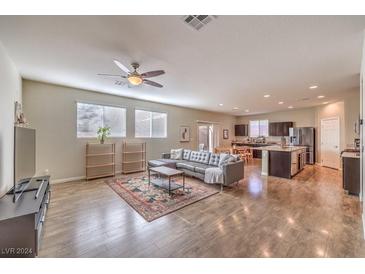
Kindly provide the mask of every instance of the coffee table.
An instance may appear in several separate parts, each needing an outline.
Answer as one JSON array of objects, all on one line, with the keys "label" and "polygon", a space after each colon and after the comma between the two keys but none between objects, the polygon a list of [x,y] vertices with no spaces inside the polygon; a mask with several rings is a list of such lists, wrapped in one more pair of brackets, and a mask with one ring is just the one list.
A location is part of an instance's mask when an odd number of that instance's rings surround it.
[{"label": "coffee table", "polygon": [[[148,180],[149,186],[151,183],[160,187],[168,190],[169,194],[171,196],[171,192],[181,188],[183,188],[183,192],[185,195],[185,175],[183,171],[179,171],[179,170],[163,166],[158,166],[160,167],[149,167],[148,170]],[[151,171],[156,173],[161,176],[161,175],[168,178],[168,184],[163,182],[162,180],[157,180],[151,181]],[[172,177],[173,178],[178,176],[182,176],[183,181],[182,185],[171,181]]]}]

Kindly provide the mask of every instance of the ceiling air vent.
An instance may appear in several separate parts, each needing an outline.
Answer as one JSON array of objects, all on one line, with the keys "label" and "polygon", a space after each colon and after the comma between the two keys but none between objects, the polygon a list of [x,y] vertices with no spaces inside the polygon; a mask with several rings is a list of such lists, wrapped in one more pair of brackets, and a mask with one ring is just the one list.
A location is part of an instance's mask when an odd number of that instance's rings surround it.
[{"label": "ceiling air vent", "polygon": [[125,85],[125,82],[117,80],[115,81],[115,85],[120,85],[121,86]]},{"label": "ceiling air vent", "polygon": [[204,15],[187,15],[182,17],[183,21],[190,26],[196,30],[200,30],[202,28],[214,19],[218,18],[216,17],[218,16]]}]

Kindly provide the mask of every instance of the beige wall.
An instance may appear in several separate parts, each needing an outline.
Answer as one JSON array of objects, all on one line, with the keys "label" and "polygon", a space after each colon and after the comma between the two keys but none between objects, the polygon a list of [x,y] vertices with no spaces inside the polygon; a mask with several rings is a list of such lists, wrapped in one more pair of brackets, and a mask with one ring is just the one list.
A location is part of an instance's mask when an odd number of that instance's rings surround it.
[{"label": "beige wall", "polygon": [[351,146],[354,144],[354,140],[355,138],[359,138],[359,132],[355,133],[354,126],[354,124],[359,122],[360,112],[360,91],[361,90],[357,89],[350,92],[348,92],[347,96],[344,101],[345,119],[345,145],[347,146]]},{"label": "beige wall", "polygon": [[[173,148],[182,147],[197,149],[196,132],[196,120],[219,122],[222,128],[229,129],[229,137],[233,137],[233,127],[235,119],[233,116],[149,102],[78,89],[31,81],[23,80],[23,98],[25,114],[31,126],[37,130],[37,173],[42,175],[47,168],[53,179],[60,179],[80,177],[85,175],[85,144],[95,139],[76,139],[76,100],[117,105],[127,107],[127,140],[134,137],[134,108],[140,108],[168,112],[168,138],[162,139],[146,139],[147,145],[147,159],[159,158],[162,152],[166,152]],[[188,143],[179,143],[179,129],[180,125],[190,126],[192,140]],[[118,138],[113,140],[117,145],[117,152],[121,151],[121,143],[124,139]],[[222,144],[229,145],[231,140],[221,140]],[[120,154],[115,161],[120,162]],[[121,170],[119,165],[116,170]]]},{"label": "beige wall", "polygon": [[[241,116],[236,118],[236,123],[249,124],[249,120],[256,120],[267,119],[271,122],[287,122],[289,121],[294,123],[294,127],[316,127],[316,107],[310,108],[297,109],[289,110],[257,115]],[[268,137],[266,141],[280,142],[281,137]],[[289,142],[289,138],[287,138],[287,142]]]},{"label": "beige wall", "polygon": [[346,137],[345,115],[344,102],[342,101],[334,103],[318,107],[316,111],[316,140],[317,140],[316,144],[317,150],[316,148],[317,154],[317,162],[321,163],[321,151],[320,146],[321,126],[321,119],[323,119],[335,117],[339,117],[340,123],[340,151],[341,151],[346,148],[346,141],[345,143]]},{"label": "beige wall", "polygon": [[303,108],[305,109],[292,110],[276,112],[264,114],[244,116],[240,116],[236,118],[236,123],[243,123],[248,124],[249,120],[254,120],[267,119],[271,122],[281,122],[290,121],[294,122],[294,127],[310,127],[315,125],[315,108]]},{"label": "beige wall", "polygon": [[0,197],[12,187],[13,183],[13,158],[14,136],[14,105],[15,101],[21,102],[21,79],[15,66],[6,53],[1,43],[0,44],[0,108],[1,112],[0,119]]},{"label": "beige wall", "polygon": [[[365,166],[364,155],[365,157],[364,146],[365,126],[363,125],[362,124],[361,131],[361,145],[362,151],[360,159],[361,169],[360,167],[361,189],[362,194],[360,194],[360,198],[361,198],[363,203],[362,212],[363,225],[364,239],[365,237],[365,181],[364,174]],[[362,59],[361,65],[360,84],[360,106],[361,118],[364,122],[365,120],[364,108],[365,104],[365,93],[364,95],[365,89],[365,38],[363,42]]]},{"label": "beige wall", "polygon": [[[140,108],[168,112],[168,139],[146,139],[147,145],[147,159],[158,158],[162,152],[166,152],[175,147],[182,147],[196,149],[197,145],[196,134],[196,120],[219,122],[222,128],[228,128],[230,133],[229,140],[220,140],[225,145],[229,145],[234,136],[233,125],[237,123],[247,123],[251,120],[258,119],[268,119],[272,122],[285,121],[293,121],[296,127],[312,126],[316,128],[317,133],[316,144],[317,162],[320,162],[320,147],[318,142],[320,134],[320,119],[332,116],[339,116],[341,121],[341,150],[345,148],[347,144],[352,144],[354,135],[353,130],[353,123],[359,113],[358,92],[349,93],[344,101],[317,107],[293,110],[256,115],[236,117],[215,113],[155,103],[110,95],[84,90],[31,81],[23,80],[23,94],[24,110],[27,118],[33,127],[37,129],[37,172],[42,175],[47,168],[54,179],[59,179],[79,177],[84,176],[84,151],[86,142],[95,141],[91,139],[76,139],[76,101],[85,101],[118,105],[127,107],[127,139],[132,139],[134,135],[134,108]],[[179,143],[179,125],[186,125],[191,127],[191,143]],[[112,140],[117,143],[117,150],[120,151],[122,138]],[[279,138],[270,138],[274,141],[279,141]],[[119,155],[116,162],[120,162]]]},{"label": "beige wall", "polygon": [[[236,118],[236,124],[249,124],[249,120],[262,120],[267,119],[271,122],[288,122],[286,121],[294,122],[294,127],[315,127],[315,108],[304,108],[306,109],[293,110],[283,111],[264,114],[244,116],[240,116]],[[270,137],[266,140],[274,142],[280,142],[281,137]],[[237,139],[244,139],[247,137],[237,137]]]},{"label": "beige wall", "polygon": [[[356,122],[359,116],[360,110],[359,98],[360,94],[359,90],[355,90],[348,93],[343,101],[333,103],[326,105],[315,107],[292,110],[257,115],[241,116],[236,118],[236,123],[241,123],[248,124],[250,120],[267,119],[271,122],[278,122],[293,121],[295,127],[315,127],[316,131],[316,161],[321,163],[320,156],[320,123],[321,119],[337,116],[340,118],[340,149],[342,150],[354,143],[354,137],[358,136],[354,132],[353,128],[354,122]],[[269,137],[268,141],[280,141],[280,137]]]}]

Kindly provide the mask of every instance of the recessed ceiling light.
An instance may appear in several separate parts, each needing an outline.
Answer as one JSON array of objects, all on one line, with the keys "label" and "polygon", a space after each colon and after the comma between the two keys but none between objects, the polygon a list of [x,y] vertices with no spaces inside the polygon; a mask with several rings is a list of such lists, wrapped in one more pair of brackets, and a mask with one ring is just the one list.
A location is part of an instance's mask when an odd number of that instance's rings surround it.
[{"label": "recessed ceiling light", "polygon": [[285,103],[283,101],[279,101],[278,104],[280,104],[280,105]]},{"label": "recessed ceiling light", "polygon": [[316,85],[312,85],[314,86],[310,86],[309,89],[315,89],[319,87]]},{"label": "recessed ceiling light", "polygon": [[238,110],[240,108],[236,107],[233,107],[233,110]]},{"label": "recessed ceiling light", "polygon": [[325,97],[324,95],[320,95],[316,97],[319,99],[321,99]]},{"label": "recessed ceiling light", "polygon": [[292,109],[294,107],[292,106],[288,106],[289,109]]},{"label": "recessed ceiling light", "polygon": [[321,104],[328,104],[328,102],[324,102]]},{"label": "recessed ceiling light", "polygon": [[223,106],[222,102],[221,104],[220,102],[219,106]]},{"label": "recessed ceiling light", "polygon": [[264,95],[265,98],[268,98],[272,95],[269,94]]},{"label": "recessed ceiling light", "polygon": [[249,109],[246,109],[245,112],[249,112]]}]

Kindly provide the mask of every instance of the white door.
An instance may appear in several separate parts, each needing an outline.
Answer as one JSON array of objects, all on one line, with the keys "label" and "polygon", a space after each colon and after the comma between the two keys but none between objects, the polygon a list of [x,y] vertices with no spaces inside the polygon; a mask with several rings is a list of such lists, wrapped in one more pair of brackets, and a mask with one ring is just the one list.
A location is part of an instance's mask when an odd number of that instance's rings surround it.
[{"label": "white door", "polygon": [[201,124],[199,125],[198,126],[198,150],[201,150],[213,152],[215,147],[219,147],[219,125],[207,124]]},{"label": "white door", "polygon": [[322,166],[338,169],[340,166],[340,125],[338,116],[333,118],[321,119],[321,160]]}]

